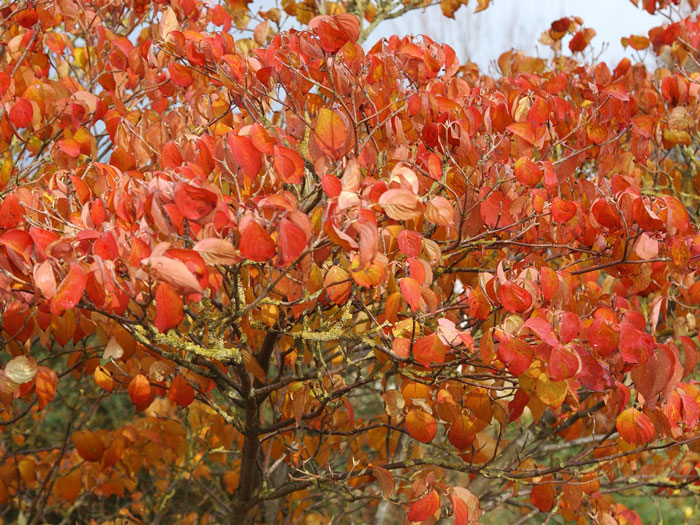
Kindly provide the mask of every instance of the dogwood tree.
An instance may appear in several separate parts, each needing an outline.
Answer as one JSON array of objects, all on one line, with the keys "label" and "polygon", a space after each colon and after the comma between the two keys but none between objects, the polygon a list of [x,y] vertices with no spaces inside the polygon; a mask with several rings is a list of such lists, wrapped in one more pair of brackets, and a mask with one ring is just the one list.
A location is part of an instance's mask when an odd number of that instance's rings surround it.
[{"label": "dogwood tree", "polygon": [[[617,499],[631,491],[659,496],[698,494],[700,461],[696,315],[700,307],[698,211],[698,52],[700,28],[695,15],[623,40],[622,45],[664,55],[666,65],[651,71],[643,62],[589,63],[593,30],[574,17],[555,20],[540,39],[554,50],[551,61],[510,50],[499,57],[497,76],[486,76],[474,64],[461,64],[452,48],[423,36],[395,36],[372,43],[371,32],[379,23],[430,3],[410,0],[286,1],[255,13],[247,1],[163,0],[12,0],[0,9],[0,292],[3,348],[0,359],[0,516],[10,522],[215,523],[234,519],[244,523],[434,522],[442,516],[466,525],[509,504],[526,519],[639,524],[640,516]],[[678,0],[644,0],[639,8],[674,10]],[[451,17],[467,0],[442,0],[442,13]]]}]

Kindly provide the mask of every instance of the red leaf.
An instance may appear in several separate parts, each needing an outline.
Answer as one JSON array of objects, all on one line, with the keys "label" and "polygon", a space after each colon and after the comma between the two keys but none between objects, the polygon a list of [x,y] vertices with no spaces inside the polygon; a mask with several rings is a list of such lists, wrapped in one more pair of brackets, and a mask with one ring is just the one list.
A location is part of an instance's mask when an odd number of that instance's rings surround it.
[{"label": "red leaf", "polygon": [[161,150],[161,166],[165,169],[179,167],[183,162],[183,157],[177,145],[171,140],[164,144]]},{"label": "red leaf", "polygon": [[254,261],[261,262],[269,261],[275,254],[276,250],[274,241],[263,227],[255,221],[250,221],[241,233],[241,237],[239,245],[239,249],[243,257]]},{"label": "red leaf", "polygon": [[25,211],[24,207],[20,203],[16,193],[9,193],[5,198],[0,205],[0,228],[7,229],[15,228],[23,219]]},{"label": "red leaf", "polygon": [[174,289],[166,282],[160,282],[156,291],[156,312],[154,320],[154,324],[162,334],[175,327],[184,319],[183,303],[182,297],[176,293]]},{"label": "red leaf", "polygon": [[398,245],[400,250],[409,257],[417,257],[420,255],[422,248],[422,236],[419,234],[411,230],[402,230],[398,236]]},{"label": "red leaf", "polygon": [[193,402],[195,395],[194,389],[184,377],[179,374],[171,383],[168,393],[168,397],[170,401],[182,407],[185,407],[189,405]]},{"label": "red leaf", "polygon": [[86,276],[82,268],[75,263],[71,263],[69,271],[51,300],[51,312],[55,315],[62,315],[65,311],[74,307],[78,304],[81,298],[87,282]]},{"label": "red leaf", "polygon": [[275,170],[285,183],[290,184],[297,184],[303,182],[304,172],[304,162],[301,156],[294,150],[284,147],[275,145],[274,150],[273,163]]},{"label": "red leaf", "polygon": [[533,352],[531,347],[524,341],[506,336],[503,340],[499,342],[497,353],[499,357],[508,367],[508,369],[513,375],[518,376],[525,372],[529,367],[533,359]]},{"label": "red leaf", "polygon": [[423,443],[429,443],[435,438],[437,430],[437,423],[433,417],[433,416],[419,409],[412,409],[407,413],[405,420],[406,429],[411,437]]},{"label": "red leaf", "polygon": [[179,181],[175,186],[174,201],[178,211],[185,218],[195,221],[207,216],[216,208],[218,199],[216,194],[208,190],[190,185]]},{"label": "red leaf", "polygon": [[608,323],[601,319],[594,320],[589,329],[588,336],[590,345],[603,357],[609,355],[617,349],[618,345],[618,334]]},{"label": "red leaf", "polygon": [[557,382],[565,380],[572,377],[578,373],[582,366],[581,361],[577,353],[567,350],[563,345],[558,345],[552,349],[549,362],[549,374],[552,381]]},{"label": "red leaf", "polygon": [[334,159],[340,158],[345,151],[348,139],[348,131],[346,121],[336,112],[327,108],[323,108],[319,111],[318,118],[314,132],[314,137],[321,151]]},{"label": "red leaf", "polygon": [[303,230],[293,222],[285,218],[280,222],[279,231],[279,244],[281,249],[282,261],[283,265],[288,265],[304,252],[307,243],[306,236]]},{"label": "red leaf", "polygon": [[623,322],[620,326],[619,346],[621,356],[625,362],[634,364],[643,363],[651,356],[654,348],[654,341],[652,336],[644,332],[639,331],[630,322]]},{"label": "red leaf", "polygon": [[591,207],[591,212],[598,223],[607,228],[614,230],[619,229],[622,225],[619,213],[613,204],[604,199],[598,199]]},{"label": "red leaf", "polygon": [[33,108],[31,102],[25,98],[21,97],[17,97],[9,113],[10,122],[17,128],[23,128],[27,127],[31,124],[33,116]]},{"label": "red leaf", "polygon": [[542,176],[541,170],[537,164],[527,157],[521,157],[516,162],[513,169],[516,177],[521,184],[528,187],[532,187],[536,186]]},{"label": "red leaf", "polygon": [[646,415],[634,408],[631,407],[626,409],[617,416],[616,423],[617,430],[622,438],[629,443],[633,445],[637,445],[650,443],[655,438],[655,429],[653,423]]},{"label": "red leaf", "polygon": [[672,352],[664,350],[663,346],[659,346],[651,357],[645,362],[632,370],[631,374],[632,380],[636,390],[641,393],[647,404],[654,405],[657,397],[667,386],[673,375],[677,364]]},{"label": "red leaf", "polygon": [[234,159],[244,173],[250,180],[254,180],[261,169],[262,163],[262,154],[254,145],[250,138],[245,136],[239,136],[233,133],[229,133],[227,140]]},{"label": "red leaf", "polygon": [[540,339],[544,342],[553,347],[558,346],[559,342],[553,332],[553,329],[550,323],[543,318],[539,317],[528,319],[522,326],[531,330]]},{"label": "red leaf", "polygon": [[433,488],[428,493],[420,499],[411,504],[408,511],[407,520],[414,522],[419,522],[424,521],[433,516],[440,509],[440,498],[437,492]]},{"label": "red leaf", "polygon": [[552,216],[558,223],[563,224],[575,216],[577,208],[575,203],[557,197],[552,200],[551,210]]},{"label": "red leaf", "polygon": [[526,311],[532,306],[532,296],[527,290],[511,282],[506,282],[499,287],[498,294],[499,299],[502,305],[507,311],[515,313],[521,313]]}]

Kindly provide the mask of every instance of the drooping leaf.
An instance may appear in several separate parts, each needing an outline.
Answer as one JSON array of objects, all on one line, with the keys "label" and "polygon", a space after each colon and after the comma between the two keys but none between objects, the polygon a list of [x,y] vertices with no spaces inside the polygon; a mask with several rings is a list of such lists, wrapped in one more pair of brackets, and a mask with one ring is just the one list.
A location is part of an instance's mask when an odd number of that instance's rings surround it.
[{"label": "drooping leaf", "polygon": [[147,378],[141,374],[137,374],[131,381],[128,388],[128,391],[132,404],[137,405],[141,405],[149,400],[152,394],[151,387]]},{"label": "drooping leaf", "polygon": [[168,391],[168,398],[174,403],[182,407],[187,407],[193,402],[195,394],[194,389],[184,377],[178,374],[172,381]]},{"label": "drooping leaf", "polygon": [[75,263],[71,263],[69,270],[67,274],[56,291],[51,300],[51,311],[56,315],[61,315],[67,310],[75,307],[79,302],[84,292],[87,281],[85,273],[81,266]]},{"label": "drooping leaf", "polygon": [[158,284],[155,295],[156,301],[156,312],[154,320],[154,325],[162,334],[179,325],[184,318],[184,314],[182,297],[166,282],[162,282]]},{"label": "drooping leaf", "polygon": [[321,150],[332,158],[337,159],[344,153],[348,142],[349,132],[346,122],[338,112],[328,108],[324,108],[319,111],[318,118],[314,131],[314,137]]},{"label": "drooping leaf", "polygon": [[179,212],[184,218],[195,221],[199,220],[208,215],[216,208],[218,200],[216,194],[208,190],[180,182],[175,186],[174,199],[176,205]]},{"label": "drooping leaf", "polygon": [[407,414],[405,420],[406,429],[413,438],[423,443],[430,443],[435,438],[437,431],[437,423],[433,417],[433,416],[419,409],[412,409]]},{"label": "drooping leaf", "polygon": [[43,366],[37,368],[35,379],[35,388],[39,410],[43,410],[47,405],[54,398],[58,382],[57,374],[50,368]]},{"label": "drooping leaf", "polygon": [[440,498],[438,493],[432,488],[427,494],[411,504],[407,516],[408,521],[417,522],[425,521],[436,513],[440,507]]},{"label": "drooping leaf", "polygon": [[616,423],[617,431],[624,440],[633,445],[641,445],[649,443],[655,438],[655,429],[651,420],[645,414],[630,406],[617,416]]},{"label": "drooping leaf", "polygon": [[239,245],[239,249],[243,257],[258,262],[264,262],[268,261],[275,255],[276,249],[274,241],[263,227],[255,221],[250,221],[242,232]]}]

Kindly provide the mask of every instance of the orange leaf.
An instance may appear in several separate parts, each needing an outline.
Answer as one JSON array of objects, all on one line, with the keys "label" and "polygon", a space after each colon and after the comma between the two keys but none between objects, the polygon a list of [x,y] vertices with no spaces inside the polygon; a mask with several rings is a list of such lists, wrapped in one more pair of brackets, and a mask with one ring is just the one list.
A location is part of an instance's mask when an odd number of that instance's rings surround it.
[{"label": "orange leaf", "polygon": [[437,424],[433,416],[421,410],[413,409],[408,412],[405,419],[406,428],[410,436],[423,443],[429,443],[435,438],[437,430]]},{"label": "orange leaf", "polygon": [[143,374],[138,374],[133,378],[128,387],[128,391],[131,401],[135,405],[140,405],[148,401],[152,393],[148,379]]},{"label": "orange leaf", "polygon": [[179,148],[172,140],[164,144],[161,150],[161,166],[164,168],[175,168],[179,166],[183,163],[183,158]]},{"label": "orange leaf", "polygon": [[173,286],[176,291],[184,294],[197,293],[202,293],[202,287],[197,279],[185,263],[180,260],[174,258],[163,256],[152,256],[142,259],[141,264],[145,266],[160,279]]},{"label": "orange leaf", "polygon": [[182,299],[169,284],[165,282],[160,282],[156,290],[156,312],[154,320],[154,324],[162,334],[179,325],[184,318],[183,303]]},{"label": "orange leaf", "polygon": [[424,521],[433,516],[440,509],[440,498],[438,493],[433,488],[427,494],[418,500],[412,503],[409,509],[407,517],[409,521],[416,522]]},{"label": "orange leaf", "polygon": [[322,108],[319,112],[314,134],[315,139],[321,151],[334,159],[340,158],[345,151],[348,139],[348,131],[346,121],[336,112],[327,108]]},{"label": "orange leaf", "polygon": [[448,226],[454,223],[453,219],[454,211],[452,204],[444,197],[440,196],[437,196],[432,198],[428,204],[425,211],[425,218],[429,221],[440,226]]},{"label": "orange leaf", "polygon": [[105,449],[104,444],[97,433],[86,430],[81,430],[76,432],[71,436],[71,440],[81,458],[89,462],[96,462],[101,460]]},{"label": "orange leaf", "polygon": [[47,300],[51,300],[55,295],[57,288],[57,284],[51,264],[49,260],[45,260],[44,262],[34,268],[33,274],[35,286]]},{"label": "orange leaf", "polygon": [[432,363],[444,363],[445,359],[445,349],[436,332],[418,339],[413,346],[413,352],[415,360],[419,363],[427,367]]},{"label": "orange leaf", "polygon": [[543,175],[538,165],[530,159],[526,157],[520,157],[513,166],[515,176],[522,185],[528,187],[535,187]]},{"label": "orange leaf", "polygon": [[508,125],[506,129],[515,135],[521,138],[530,144],[534,144],[535,140],[535,132],[533,127],[530,122],[524,121],[526,122],[516,122]]},{"label": "orange leaf", "polygon": [[344,269],[337,265],[333,265],[328,271],[324,279],[324,286],[327,294],[331,302],[337,305],[342,305],[347,301],[350,295],[352,288],[349,275]]},{"label": "orange leaf", "polygon": [[378,481],[382,489],[383,494],[385,498],[389,499],[393,496],[395,489],[395,483],[393,475],[389,471],[382,467],[371,465],[373,475]]},{"label": "orange leaf", "polygon": [[194,81],[192,74],[192,70],[188,67],[175,62],[171,62],[168,67],[168,72],[170,76],[170,80],[176,85],[183,88],[188,88]]},{"label": "orange leaf", "polygon": [[448,433],[448,439],[453,446],[461,451],[467,449],[473,442],[476,436],[476,432],[475,425],[469,417],[465,415],[460,415],[453,423]]},{"label": "orange leaf", "polygon": [[530,502],[543,512],[550,512],[554,506],[556,494],[554,484],[550,482],[541,482],[533,486],[530,495]]},{"label": "orange leaf", "polygon": [[109,370],[102,366],[95,367],[94,378],[97,385],[101,388],[108,392],[112,392],[114,385],[114,381]]},{"label": "orange leaf", "polygon": [[35,379],[35,388],[39,410],[42,410],[54,397],[56,391],[58,379],[57,375],[51,368],[43,367],[38,367]]},{"label": "orange leaf", "polygon": [[422,299],[420,286],[413,278],[404,278],[399,281],[400,289],[404,298],[414,312],[418,311],[421,307],[422,303]]},{"label": "orange leaf", "polygon": [[650,443],[655,438],[655,429],[653,423],[646,415],[634,408],[630,407],[617,416],[616,423],[617,431],[624,440],[633,445],[637,445]]},{"label": "orange leaf", "polygon": [[414,231],[410,230],[402,230],[399,234],[397,239],[400,251],[409,257],[417,257],[420,255],[422,248],[422,236]]},{"label": "orange leaf", "polygon": [[72,158],[77,158],[80,154],[80,145],[74,138],[59,140],[57,144],[60,150],[67,155]]}]

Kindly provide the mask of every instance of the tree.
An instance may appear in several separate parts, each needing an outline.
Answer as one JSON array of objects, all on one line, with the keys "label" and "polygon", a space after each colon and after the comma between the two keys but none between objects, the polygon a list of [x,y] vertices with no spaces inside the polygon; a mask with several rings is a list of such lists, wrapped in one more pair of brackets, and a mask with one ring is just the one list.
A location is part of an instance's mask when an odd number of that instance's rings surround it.
[{"label": "tree", "polygon": [[[457,524],[474,523],[509,504],[525,518],[640,523],[639,515],[617,498],[633,491],[663,497],[698,493],[700,460],[696,314],[700,308],[698,208],[698,75],[695,71],[700,27],[693,16],[624,40],[623,44],[673,56],[673,65],[652,71],[625,58],[614,69],[582,59],[595,32],[576,18],[557,19],[541,38],[556,50],[553,62],[508,51],[497,61],[502,75],[495,79],[459,62],[453,50],[426,37],[395,37],[361,47],[377,23],[423,6],[423,2],[361,1],[327,4],[305,0],[254,13],[246,1],[154,0],[13,1],[1,9],[0,146],[0,299],[2,306],[0,515],[11,522],[229,522],[254,523],[428,521],[451,515]],[[674,8],[670,0],[643,0],[644,9]],[[442,1],[447,16],[467,1]]]}]

